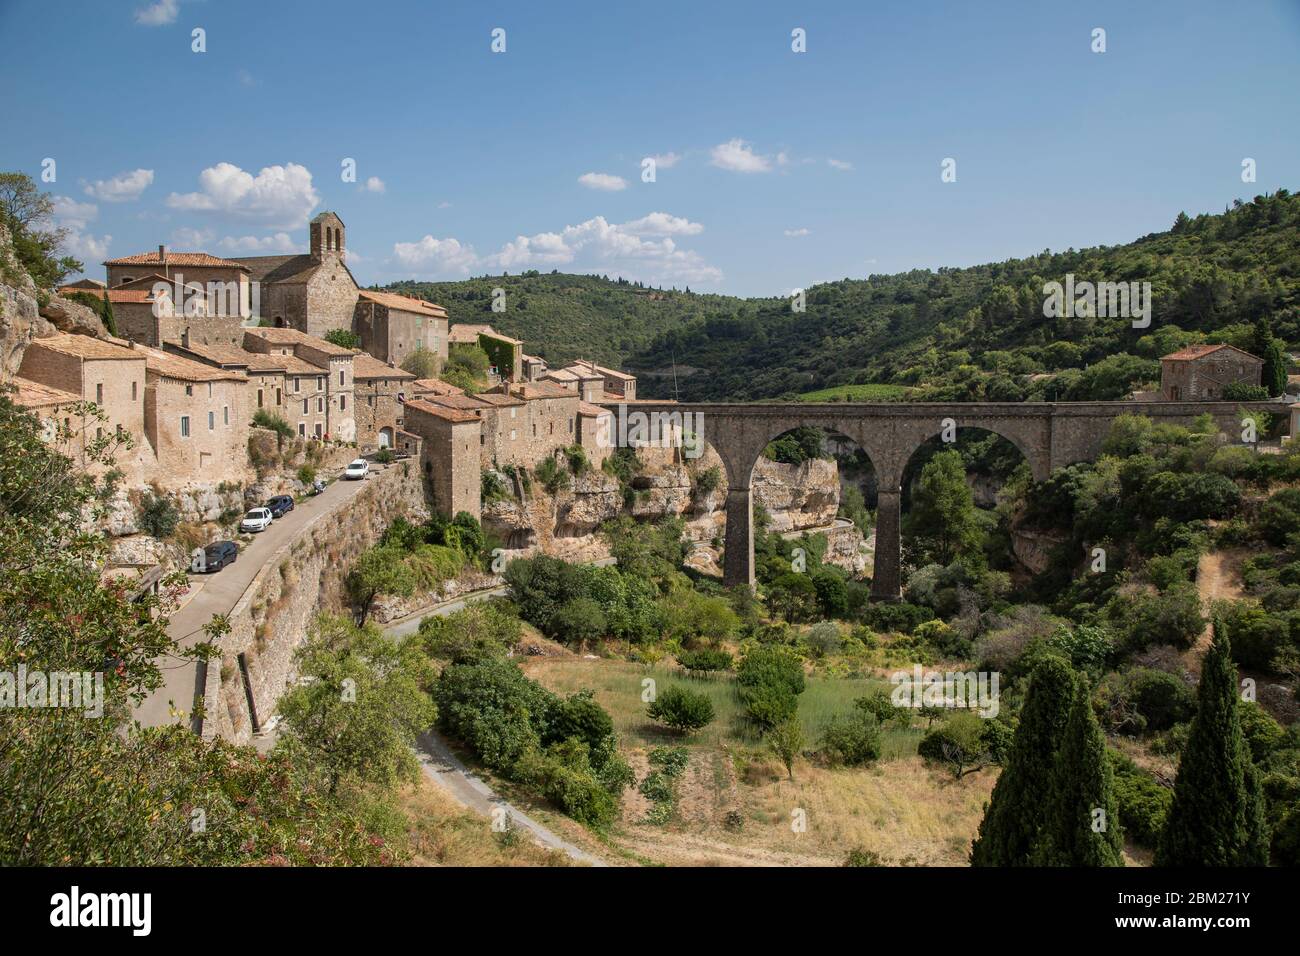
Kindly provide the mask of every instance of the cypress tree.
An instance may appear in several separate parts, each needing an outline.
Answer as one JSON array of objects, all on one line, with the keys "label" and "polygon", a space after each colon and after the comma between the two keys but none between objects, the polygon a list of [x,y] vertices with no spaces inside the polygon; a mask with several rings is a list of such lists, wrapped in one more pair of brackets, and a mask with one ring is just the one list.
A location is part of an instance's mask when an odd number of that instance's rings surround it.
[{"label": "cypress tree", "polygon": [[1154,859],[1157,866],[1224,866],[1265,865],[1268,857],[1268,837],[1259,778],[1243,738],[1240,724],[1236,667],[1231,661],[1230,642],[1222,621],[1215,620],[1213,641],[1203,663],[1197,709],[1179,764],[1172,802]]},{"label": "cypress tree", "polygon": [[971,850],[972,866],[1022,866],[1031,864],[1031,854],[1036,844],[1054,768],[1056,751],[1065,729],[1074,695],[1074,674],[1068,664],[1056,658],[1048,658],[1035,667],[1007,764],[996,784]]},{"label": "cypress tree", "polygon": [[1039,844],[1033,857],[1037,865],[1082,867],[1123,866],[1121,833],[1111,765],[1106,753],[1105,738],[1093,712],[1090,685],[1081,674],[1077,679],[1064,739],[1058,754]]}]

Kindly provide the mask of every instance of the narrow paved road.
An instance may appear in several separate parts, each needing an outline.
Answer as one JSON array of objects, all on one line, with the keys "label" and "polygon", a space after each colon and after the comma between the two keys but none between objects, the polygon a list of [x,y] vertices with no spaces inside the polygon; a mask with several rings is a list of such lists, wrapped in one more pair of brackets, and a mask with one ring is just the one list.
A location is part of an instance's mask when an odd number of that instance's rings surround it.
[{"label": "narrow paved road", "polygon": [[[190,577],[204,585],[183,608],[171,617],[167,633],[184,649],[206,639],[202,629],[215,615],[228,614],[236,605],[262,566],[308,522],[345,505],[364,485],[365,481],[335,481],[320,494],[298,503],[293,511],[277,520],[265,531],[257,534],[251,542],[242,545],[237,560],[216,573]],[[171,657],[158,662],[166,682],[136,709],[134,718],[144,726],[158,726],[181,721],[189,723],[193,711],[196,694],[203,690],[197,686],[199,668],[195,662]]]}]

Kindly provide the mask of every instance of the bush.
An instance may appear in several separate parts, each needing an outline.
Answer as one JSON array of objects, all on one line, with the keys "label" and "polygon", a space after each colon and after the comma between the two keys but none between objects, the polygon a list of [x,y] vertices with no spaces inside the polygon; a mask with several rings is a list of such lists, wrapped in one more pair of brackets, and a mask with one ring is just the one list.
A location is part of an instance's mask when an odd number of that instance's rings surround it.
[{"label": "bush", "polygon": [[928,761],[944,764],[958,778],[977,769],[991,759],[985,735],[985,721],[973,713],[965,712],[956,712],[927,732],[918,745],[918,754]]},{"label": "bush", "polygon": [[298,481],[304,485],[311,486],[317,478],[317,472],[316,468],[309,464],[304,464],[298,469],[297,476]]},{"label": "bush", "polygon": [[503,657],[519,640],[521,633],[521,623],[517,616],[497,601],[482,601],[467,605],[462,609],[446,616],[427,616],[420,622],[419,631],[426,652],[432,657],[459,662],[471,662],[483,657]]},{"label": "bush", "polygon": [[1163,786],[1154,778],[1140,769],[1129,757],[1113,750],[1108,750],[1113,769],[1113,788],[1120,818],[1119,822],[1125,834],[1141,846],[1151,849],[1156,848],[1173,796],[1173,791]]},{"label": "bush", "polygon": [[1230,382],[1224,386],[1222,393],[1222,399],[1226,401],[1265,401],[1269,399],[1268,390],[1262,386],[1248,384],[1243,382]]},{"label": "bush", "polygon": [[701,729],[713,720],[715,715],[713,705],[707,695],[682,688],[669,686],[647,708],[647,716],[679,732],[690,733]]},{"label": "bush", "polygon": [[553,624],[554,633],[557,638],[568,643],[581,643],[599,638],[607,632],[607,619],[600,605],[593,599],[586,597],[578,597],[565,602],[556,612]]},{"label": "bush", "polygon": [[876,632],[896,632],[909,634],[922,623],[934,618],[934,612],[928,608],[905,602],[881,603],[869,605],[862,614],[862,622]]},{"label": "bush", "polygon": [[854,710],[848,714],[832,716],[823,729],[820,751],[831,765],[856,766],[878,759],[881,751],[881,737],[880,726],[875,716],[866,710],[855,706]]},{"label": "bush", "polygon": [[723,650],[706,648],[696,650],[682,651],[675,656],[679,664],[693,676],[698,674],[709,675],[715,672],[725,671],[731,668],[733,660],[731,653]]},{"label": "bush", "polygon": [[539,751],[546,717],[558,699],[554,694],[527,678],[516,664],[506,659],[485,658],[469,663],[454,663],[443,670],[434,690],[440,728],[465,744],[490,768],[510,775],[521,758],[530,751]]},{"label": "bush", "polygon": [[1195,710],[1195,690],[1182,679],[1166,672],[1147,668],[1135,668],[1123,674],[1109,674],[1097,687],[1094,704],[1104,724],[1113,732],[1128,733],[1161,732],[1191,719]]},{"label": "bush", "polygon": [[361,337],[350,329],[336,328],[327,331],[323,336],[325,340],[339,347],[354,350],[361,348]]},{"label": "bush", "polygon": [[140,529],[158,539],[166,538],[175,531],[179,520],[179,512],[170,498],[149,492],[142,500],[138,522]]},{"label": "bush", "polygon": [[271,430],[276,434],[278,443],[282,443],[285,439],[292,438],[294,434],[294,430],[284,418],[266,409],[258,409],[251,418],[254,426]]},{"label": "bush", "polygon": [[836,652],[840,649],[843,643],[839,628],[834,622],[824,621],[813,625],[809,631],[804,637],[804,642],[816,657],[823,657]]}]

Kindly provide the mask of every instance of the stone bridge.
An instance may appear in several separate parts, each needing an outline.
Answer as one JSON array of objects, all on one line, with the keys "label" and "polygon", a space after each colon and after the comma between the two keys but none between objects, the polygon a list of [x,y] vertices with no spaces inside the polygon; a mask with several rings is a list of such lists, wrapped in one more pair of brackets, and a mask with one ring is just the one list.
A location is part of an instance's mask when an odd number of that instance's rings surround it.
[{"label": "stone bridge", "polygon": [[678,426],[708,442],[722,459],[728,481],[724,566],[724,584],[754,584],[751,477],[756,460],[769,442],[797,426],[816,426],[854,441],[872,460],[879,487],[872,597],[891,601],[900,598],[900,530],[902,481],[905,468],[921,444],[949,429],[979,428],[995,433],[1012,442],[1022,452],[1036,480],[1046,479],[1054,469],[1096,458],[1116,416],[1139,413],[1157,422],[1184,425],[1209,412],[1224,432],[1235,439],[1241,435],[1240,407],[1286,415],[1290,406],[1280,402],[1158,402],[1008,403],[686,403],[640,401],[629,403],[603,403],[614,415],[612,443],[625,445],[630,438],[659,433],[666,426]]}]

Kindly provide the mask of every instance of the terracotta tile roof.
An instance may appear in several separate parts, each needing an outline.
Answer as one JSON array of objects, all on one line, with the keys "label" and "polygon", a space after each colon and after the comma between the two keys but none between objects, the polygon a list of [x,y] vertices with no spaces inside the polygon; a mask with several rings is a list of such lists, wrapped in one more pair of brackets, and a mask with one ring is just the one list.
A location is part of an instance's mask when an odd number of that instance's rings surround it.
[{"label": "terracotta tile roof", "polygon": [[138,303],[149,304],[155,301],[151,288],[124,288],[116,287],[109,289],[93,289],[64,287],[59,290],[59,295],[69,295],[75,293],[79,293],[100,299],[107,297],[111,303]]},{"label": "terracotta tile roof", "polygon": [[249,270],[251,279],[260,283],[302,283],[310,277],[323,262],[314,259],[308,254],[289,254],[283,255],[248,257],[241,257],[233,261]]},{"label": "terracotta tile roof", "polygon": [[579,416],[594,417],[599,417],[603,415],[612,415],[612,411],[587,402],[579,402],[578,409]]},{"label": "terracotta tile roof", "polygon": [[451,395],[465,394],[463,389],[436,378],[416,379],[412,384],[416,394]]},{"label": "terracotta tile roof", "polygon": [[273,344],[284,345],[305,345],[331,356],[350,357],[354,355],[353,350],[335,345],[327,340],[313,336],[296,329],[286,328],[256,327],[245,330],[245,335],[251,335]]},{"label": "terracotta tile roof", "polygon": [[527,401],[532,400],[564,398],[575,399],[576,393],[552,382],[544,381],[518,384],[511,387],[511,393]]},{"label": "terracotta tile roof", "polygon": [[252,373],[282,372],[286,371],[285,356],[253,352],[235,346],[218,344],[214,345],[192,344],[185,346],[172,343],[166,343],[169,347],[194,356],[198,359],[215,365],[247,367]]},{"label": "terracotta tile roof", "polygon": [[16,405],[28,408],[44,408],[81,401],[80,396],[21,377],[14,377],[12,384],[16,387],[16,391],[7,394]]},{"label": "terracotta tile roof", "polygon": [[625,381],[635,381],[635,376],[621,371],[601,366],[586,360],[579,360],[566,367],[575,371],[590,372],[600,376],[613,378]]},{"label": "terracotta tile roof", "polygon": [[429,397],[422,400],[439,406],[470,411],[480,411],[484,408],[490,407],[489,403],[481,401],[477,396],[462,395],[452,395]]},{"label": "terracotta tile roof", "polygon": [[189,382],[247,381],[247,377],[243,372],[230,369],[221,369],[146,346],[137,345],[135,351],[141,352],[146,361],[146,367],[148,371],[166,378]]},{"label": "terracotta tile roof", "polygon": [[43,347],[84,359],[101,360],[139,360],[143,358],[135,349],[122,346],[109,341],[88,336],[60,333],[53,336],[33,340],[29,347]]},{"label": "terracotta tile roof", "polygon": [[112,287],[114,289],[124,289],[145,288],[152,289],[155,283],[164,283],[170,288],[174,285],[173,281],[158,273],[152,273],[147,275],[135,278]]},{"label": "terracotta tile roof", "polygon": [[1193,360],[1223,349],[1230,349],[1262,363],[1264,361],[1249,353],[1230,345],[1221,343],[1210,345],[1192,345],[1161,357],[1161,361],[1169,360],[1180,361]]},{"label": "terracotta tile roof", "polygon": [[550,380],[558,382],[570,382],[577,383],[580,377],[568,368],[562,369],[548,371],[542,378],[545,380]]},{"label": "terracotta tile roof", "polygon": [[602,380],[606,376],[594,366],[584,363],[578,362],[570,365],[560,370],[573,376],[578,379],[585,381],[598,380]]},{"label": "terracotta tile roof", "polygon": [[200,266],[248,269],[243,263],[235,260],[219,258],[203,252],[182,252],[166,251],[165,260],[160,258],[158,250],[122,257],[102,262],[106,266],[117,266],[140,265],[161,267],[188,266]]},{"label": "terracotta tile roof", "polygon": [[522,346],[522,341],[500,333],[487,324],[460,324],[451,326],[448,338],[449,342],[459,344],[477,344],[479,334],[481,334],[517,345]]},{"label": "terracotta tile roof", "polygon": [[84,290],[93,289],[101,289],[105,287],[106,283],[96,279],[86,277],[60,287],[62,289],[80,289]]},{"label": "terracotta tile roof", "polygon": [[508,395],[497,392],[480,392],[474,397],[481,401],[494,406],[501,407],[521,406],[525,404],[522,400],[515,396]]},{"label": "terracotta tile roof", "polygon": [[415,375],[397,367],[389,365],[375,358],[367,353],[358,351],[353,353],[353,378],[358,379],[374,379],[415,380]]},{"label": "terracotta tile roof", "polygon": [[287,355],[274,355],[276,362],[283,362],[286,374],[291,375],[311,375],[320,376],[329,374],[329,370],[292,354]]},{"label": "terracotta tile roof", "polygon": [[464,411],[433,404],[422,399],[410,399],[405,402],[404,408],[428,414],[455,423],[474,422],[479,420],[478,416],[471,412]]},{"label": "terracotta tile roof", "polygon": [[419,299],[394,293],[359,290],[360,298],[394,309],[425,314],[435,317],[444,318],[448,315],[444,308],[436,304]]}]

